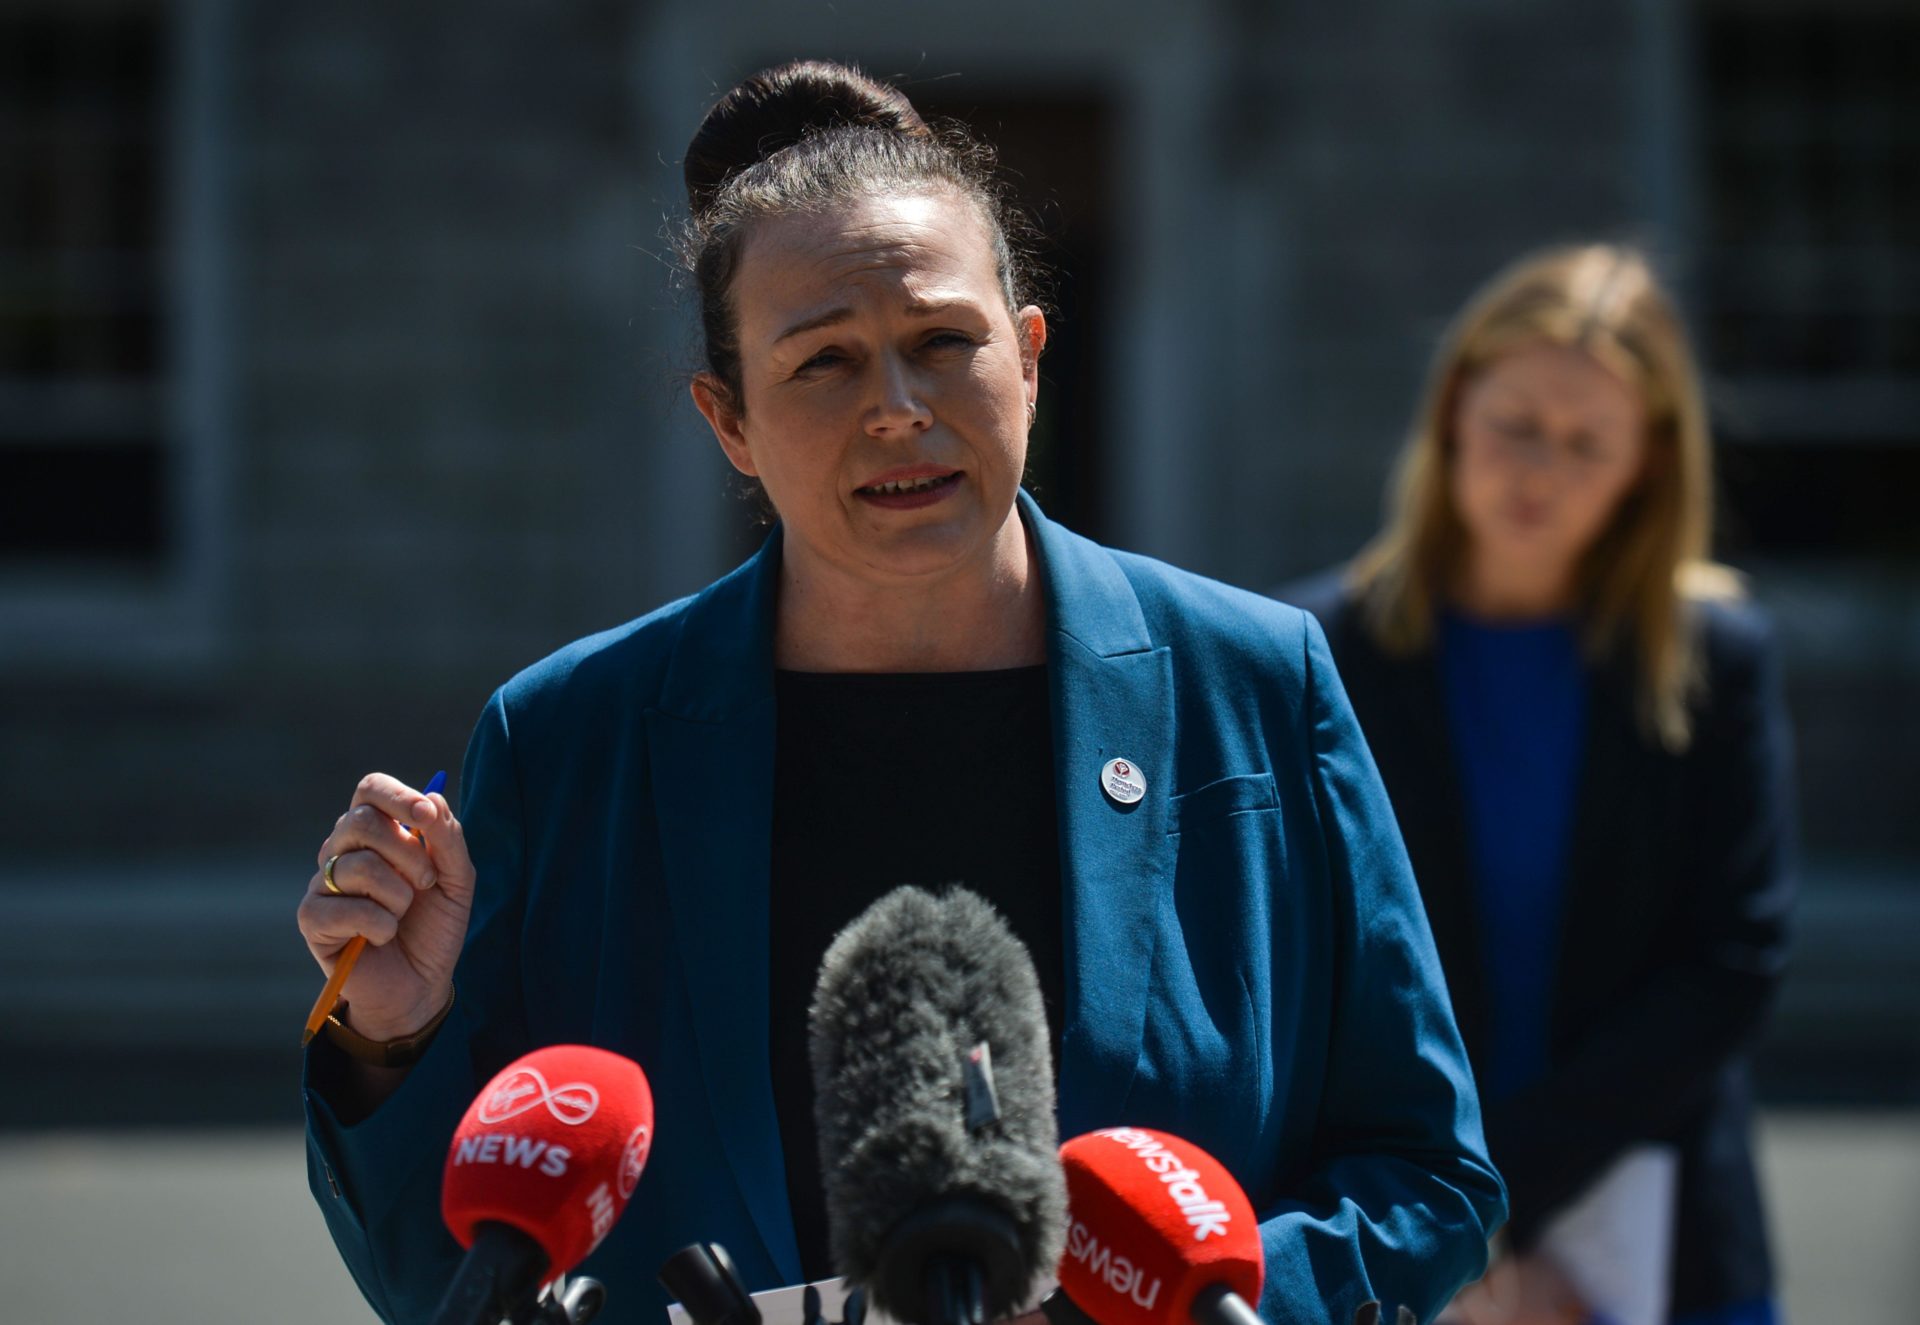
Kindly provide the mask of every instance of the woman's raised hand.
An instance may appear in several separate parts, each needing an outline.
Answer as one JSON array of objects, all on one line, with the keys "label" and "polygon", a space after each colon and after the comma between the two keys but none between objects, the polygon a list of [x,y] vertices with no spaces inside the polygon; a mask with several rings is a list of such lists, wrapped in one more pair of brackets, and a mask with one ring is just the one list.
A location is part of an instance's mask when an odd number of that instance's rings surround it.
[{"label": "woman's raised hand", "polygon": [[[475,875],[459,823],[442,793],[427,796],[386,774],[371,773],[358,783],[351,803],[321,847],[297,915],[300,931],[316,961],[329,976],[344,947],[356,936],[365,936],[368,945],[346,982],[347,1020],[355,1032],[372,1040],[387,1040],[414,1033],[433,1019],[451,996],[452,974],[463,943],[473,899]],[[334,891],[327,888],[327,862],[331,860]]]}]

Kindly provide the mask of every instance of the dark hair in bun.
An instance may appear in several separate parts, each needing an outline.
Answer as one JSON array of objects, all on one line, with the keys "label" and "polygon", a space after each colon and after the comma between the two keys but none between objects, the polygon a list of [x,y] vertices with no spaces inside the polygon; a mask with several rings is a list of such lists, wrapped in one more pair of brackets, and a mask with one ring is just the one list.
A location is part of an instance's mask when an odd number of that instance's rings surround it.
[{"label": "dark hair in bun", "polygon": [[711,108],[687,149],[682,168],[690,205],[696,215],[711,206],[727,178],[798,142],[810,132],[841,127],[875,128],[912,136],[926,136],[930,130],[904,94],[849,67],[821,61],[799,61],[750,75]]},{"label": "dark hair in bun", "polygon": [[1024,233],[998,179],[993,151],[956,126],[929,127],[902,92],[847,66],[821,61],[800,61],[755,73],[727,93],[709,111],[688,147],[683,166],[691,216],[682,237],[682,257],[699,295],[707,364],[728,390],[735,409],[743,408],[737,323],[729,294],[746,233],[755,221],[778,215],[829,210],[875,194],[940,189],[955,192],[976,204],[988,225],[1000,283],[1011,310],[1031,298],[1027,259],[1009,240],[1009,232]]}]

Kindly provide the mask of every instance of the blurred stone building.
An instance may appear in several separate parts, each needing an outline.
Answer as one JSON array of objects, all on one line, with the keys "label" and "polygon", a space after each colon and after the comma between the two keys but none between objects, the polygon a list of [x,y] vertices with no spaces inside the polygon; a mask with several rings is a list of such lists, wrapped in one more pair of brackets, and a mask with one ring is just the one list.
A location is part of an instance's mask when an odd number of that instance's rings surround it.
[{"label": "blurred stone building", "polygon": [[[61,1084],[101,1066],[128,1085],[102,1107],[121,1118],[290,1114],[294,1029],[318,983],[291,920],[315,848],[361,772],[451,769],[490,687],[558,645],[698,587],[760,536],[683,391],[696,343],[668,255],[681,149],[711,98],[753,67],[804,54],[853,59],[997,141],[1059,273],[1033,480],[1044,505],[1083,532],[1257,589],[1348,555],[1375,524],[1386,471],[1437,333],[1471,288],[1525,247],[1594,235],[1647,243],[1681,289],[1714,379],[1722,449],[1723,549],[1777,614],[1790,649],[1807,859],[1802,955],[1765,1062],[1776,1098],[1920,1099],[1920,803],[1908,765],[1920,720],[1920,264],[1920,12],[1901,0],[1498,0],[1313,6],[1255,0],[906,6],[860,1],[272,4],[257,0],[8,0],[0,20],[0,1049],[32,1067],[0,1121],[73,1118]],[[226,1084],[219,1098],[172,1089],[191,1066]]]}]

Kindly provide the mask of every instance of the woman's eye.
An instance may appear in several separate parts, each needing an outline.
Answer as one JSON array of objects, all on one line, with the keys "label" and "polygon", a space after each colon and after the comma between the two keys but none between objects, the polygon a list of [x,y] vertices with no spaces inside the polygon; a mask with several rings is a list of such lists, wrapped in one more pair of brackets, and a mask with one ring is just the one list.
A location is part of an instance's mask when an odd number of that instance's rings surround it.
[{"label": "woman's eye", "polygon": [[925,343],[926,347],[937,349],[954,349],[970,347],[975,343],[973,337],[958,331],[941,331],[929,337]]},{"label": "woman's eye", "polygon": [[803,373],[829,367],[843,361],[844,355],[837,350],[829,349],[818,352],[801,363],[796,371]]}]

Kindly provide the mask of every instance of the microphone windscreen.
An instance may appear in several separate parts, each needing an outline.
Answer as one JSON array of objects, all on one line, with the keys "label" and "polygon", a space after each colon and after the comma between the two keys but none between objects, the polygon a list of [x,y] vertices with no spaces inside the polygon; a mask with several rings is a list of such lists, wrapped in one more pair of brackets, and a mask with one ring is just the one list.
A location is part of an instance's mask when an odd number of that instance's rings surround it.
[{"label": "microphone windscreen", "polygon": [[[916,1306],[883,1299],[882,1255],[890,1234],[930,1204],[955,1195],[977,1198],[1012,1221],[1019,1243],[991,1288],[990,1310],[997,1315],[1025,1301],[1058,1258],[1064,1237],[1065,1191],[1058,1154],[1049,1030],[1035,970],[1025,947],[989,903],[960,887],[936,894],[905,886],[883,897],[838,935],[825,956],[810,1018],[810,1051],[831,1253],[836,1272],[872,1288],[876,1306],[901,1319],[916,1319]],[[991,1057],[991,1091],[983,1090],[975,1048],[984,1042]]]},{"label": "microphone windscreen", "polygon": [[1061,1287],[1084,1312],[1103,1325],[1157,1325],[1188,1320],[1195,1296],[1209,1288],[1222,1286],[1257,1305],[1264,1277],[1263,1249],[1251,1204],[1236,1181],[1219,1162],[1198,1147],[1168,1134],[1137,1128],[1113,1128],[1070,1139],[1060,1150],[1068,1187],[1069,1223],[1066,1251],[1059,1268]]},{"label": "microphone windscreen", "polygon": [[653,1107],[649,1085],[639,1066],[621,1055],[586,1046],[564,1045],[544,1048],[522,1057],[493,1078],[474,1100],[456,1130],[443,1175],[442,1212],[447,1226],[463,1248],[472,1246],[476,1227],[486,1221],[515,1227],[539,1242],[550,1260],[545,1282],[572,1269],[603,1240],[631,1197],[649,1153],[653,1135]]}]

